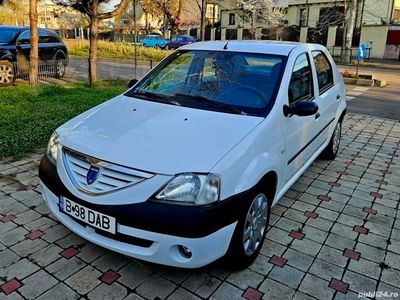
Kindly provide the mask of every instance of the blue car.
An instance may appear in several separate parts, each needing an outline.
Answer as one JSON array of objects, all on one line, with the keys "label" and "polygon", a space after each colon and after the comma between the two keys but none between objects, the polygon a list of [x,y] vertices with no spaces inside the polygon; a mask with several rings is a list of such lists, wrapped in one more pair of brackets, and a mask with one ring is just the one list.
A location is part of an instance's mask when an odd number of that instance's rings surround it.
[{"label": "blue car", "polygon": [[147,35],[147,36],[139,41],[140,44],[145,47],[151,47],[164,49],[168,41],[161,36],[159,35]]}]

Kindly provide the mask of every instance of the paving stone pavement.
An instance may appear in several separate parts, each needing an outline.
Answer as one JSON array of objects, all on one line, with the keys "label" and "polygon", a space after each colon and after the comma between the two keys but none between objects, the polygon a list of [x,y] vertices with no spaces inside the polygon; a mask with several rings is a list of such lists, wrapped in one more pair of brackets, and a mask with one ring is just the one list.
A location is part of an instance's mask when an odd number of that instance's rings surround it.
[{"label": "paving stone pavement", "polygon": [[400,122],[361,115],[350,114],[345,119],[340,153],[335,161],[316,161],[285,195],[272,210],[270,227],[259,257],[249,268],[235,273],[226,266],[215,264],[196,270],[183,270],[142,262],[114,253],[85,241],[71,232],[55,220],[41,199],[38,186],[37,167],[42,155],[38,152],[18,161],[5,160],[0,163],[0,299],[233,299],[345,299],[378,298],[382,296],[400,297],[400,214],[399,205],[400,183]]}]

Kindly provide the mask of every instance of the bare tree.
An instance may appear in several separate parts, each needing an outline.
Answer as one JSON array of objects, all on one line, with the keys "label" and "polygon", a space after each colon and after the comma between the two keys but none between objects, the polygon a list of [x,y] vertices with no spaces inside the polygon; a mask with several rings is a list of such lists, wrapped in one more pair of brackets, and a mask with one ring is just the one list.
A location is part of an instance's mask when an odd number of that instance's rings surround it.
[{"label": "bare tree", "polygon": [[140,2],[144,10],[150,14],[155,16],[164,17],[164,35],[169,28],[175,34],[178,30],[178,25],[175,20],[180,17],[183,10],[184,2],[183,0],[141,0]]},{"label": "bare tree", "polygon": [[245,24],[249,24],[251,39],[259,39],[260,37],[257,33],[257,27],[262,24],[270,27],[274,27],[280,25],[282,20],[283,20],[284,14],[282,9],[274,6],[273,0],[237,0],[236,6],[239,13],[239,19],[243,28]]},{"label": "bare tree", "polygon": [[27,25],[26,20],[29,18],[27,18],[29,11],[29,6],[26,0],[6,0],[5,2],[4,0],[1,8],[0,15],[1,19],[6,18],[8,22],[13,23],[18,26],[19,25]]},{"label": "bare tree", "polygon": [[[344,45],[343,44],[344,51],[342,51],[341,60],[346,63],[350,63],[351,59],[351,50],[353,35],[356,19],[356,13],[358,1],[356,0],[350,0],[350,3],[346,12],[346,17],[344,29],[345,38]],[[346,0],[345,1],[345,5],[346,4]]]},{"label": "bare tree", "polygon": [[38,39],[37,22],[38,18],[37,5],[37,0],[29,0],[29,8],[30,30],[30,50],[29,73],[29,81],[31,85],[37,85],[38,81],[38,65],[39,61],[38,52]]},{"label": "bare tree", "polygon": [[58,3],[65,6],[69,6],[87,16],[89,20],[89,45],[89,56],[88,60],[89,68],[89,83],[91,87],[97,79],[97,51],[98,33],[99,21],[102,20],[111,18],[121,14],[121,13],[125,8],[129,0],[120,0],[118,4],[111,10],[104,9],[103,4],[107,4],[111,0],[62,0]]}]

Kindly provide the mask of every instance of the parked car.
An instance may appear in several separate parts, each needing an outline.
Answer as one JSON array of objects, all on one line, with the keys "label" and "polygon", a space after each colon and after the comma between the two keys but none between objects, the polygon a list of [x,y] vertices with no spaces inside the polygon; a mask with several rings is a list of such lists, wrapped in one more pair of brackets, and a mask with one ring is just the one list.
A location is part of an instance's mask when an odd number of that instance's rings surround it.
[{"label": "parked car", "polygon": [[166,45],[166,49],[176,49],[182,46],[193,43],[197,42],[199,40],[196,38],[191,36],[181,35],[176,35],[178,36],[174,36],[170,41],[168,41]]},{"label": "parked car", "polygon": [[186,268],[197,268],[208,264],[224,256],[239,268],[247,266],[257,257],[265,238],[271,209],[316,158],[334,159],[339,149],[342,122],[346,111],[345,93],[343,81],[328,51],[321,45],[284,42],[218,41],[186,45],[174,52],[126,92],[85,112],[56,129],[50,139],[46,153],[40,163],[39,174],[43,197],[53,215],[74,232],[92,242],[117,252],[151,262]]},{"label": "parked car", "polygon": [[[30,52],[30,31],[29,27],[6,26],[0,26],[0,85],[11,85],[15,79],[15,77],[22,73],[27,72]],[[38,47],[39,60],[47,63],[50,68],[40,68],[39,71],[44,72],[52,72],[54,76],[60,78],[64,76],[67,64],[68,64],[68,52],[64,43],[56,33],[47,29],[38,29],[39,42]]]},{"label": "parked car", "polygon": [[147,36],[139,41],[142,46],[147,47],[151,47],[164,49],[168,41],[161,36],[159,35],[147,35]]}]

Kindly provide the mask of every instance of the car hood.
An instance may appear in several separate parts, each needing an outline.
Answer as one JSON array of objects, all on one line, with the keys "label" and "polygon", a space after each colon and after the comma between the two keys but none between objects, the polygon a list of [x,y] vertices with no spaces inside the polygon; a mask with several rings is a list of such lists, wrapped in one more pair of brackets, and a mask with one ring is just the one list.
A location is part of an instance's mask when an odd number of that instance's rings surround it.
[{"label": "car hood", "polygon": [[121,95],[73,119],[62,126],[57,130],[60,136],[59,141],[64,146],[95,158],[146,171],[162,174],[175,174],[183,172],[209,172],[214,165],[232,148],[261,122],[264,118],[209,111],[166,104],[131,98]]}]

